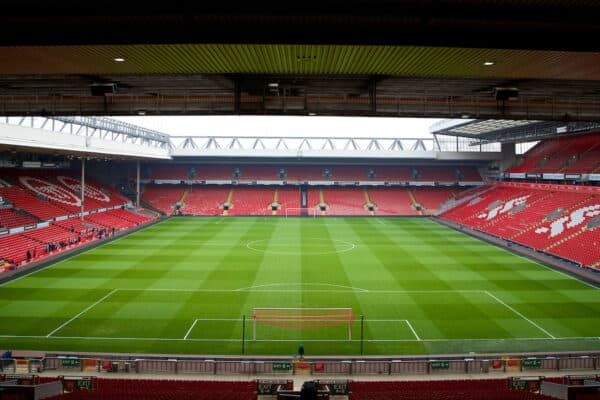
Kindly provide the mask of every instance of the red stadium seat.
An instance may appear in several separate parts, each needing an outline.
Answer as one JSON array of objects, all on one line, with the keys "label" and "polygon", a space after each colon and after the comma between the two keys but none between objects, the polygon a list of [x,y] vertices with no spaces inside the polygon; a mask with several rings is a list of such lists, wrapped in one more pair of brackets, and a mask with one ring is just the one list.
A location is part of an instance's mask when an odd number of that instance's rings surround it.
[{"label": "red stadium seat", "polygon": [[549,400],[553,398],[527,391],[509,389],[509,381],[505,379],[475,379],[471,380],[416,381],[390,381],[350,382],[350,400],[370,400],[374,399],[393,400],[419,400],[423,399],[438,400],[477,400],[481,399],[492,400],[525,400],[542,399]]},{"label": "red stadium seat", "polygon": [[550,185],[529,186],[525,184],[517,187],[501,185],[485,192],[468,201],[441,214],[445,218],[526,246],[575,261],[583,266],[598,267],[600,262],[600,228],[587,228],[588,222],[600,215],[600,196],[589,191],[577,191]]},{"label": "red stadium seat", "polygon": [[98,378],[96,382],[96,388],[92,390],[80,390],[58,396],[47,398],[53,400],[65,399],[78,400],[98,400],[102,399],[121,400],[211,400],[215,399],[230,400],[254,400],[256,396],[256,383],[252,381],[245,382],[225,381],[201,381],[157,379],[106,379]]}]

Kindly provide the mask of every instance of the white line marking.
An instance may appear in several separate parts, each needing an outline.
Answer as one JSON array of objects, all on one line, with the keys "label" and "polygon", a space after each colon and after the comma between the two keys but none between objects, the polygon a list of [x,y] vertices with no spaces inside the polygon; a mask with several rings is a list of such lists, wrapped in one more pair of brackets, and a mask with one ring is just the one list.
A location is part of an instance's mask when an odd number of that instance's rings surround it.
[{"label": "white line marking", "polygon": [[[327,293],[331,292],[348,293],[348,292],[374,294],[413,294],[460,293],[485,293],[485,290],[407,290],[374,290],[347,286],[328,284],[324,283],[320,284],[316,283],[277,283],[271,284],[253,286],[235,289],[190,289],[168,288],[118,288],[119,291],[137,291],[192,292],[221,293],[225,293],[245,291],[258,292],[322,292]],[[321,290],[317,289],[279,289],[257,290],[250,290],[253,288],[273,286],[276,285],[324,285],[345,288],[350,290],[329,290],[325,289]]]},{"label": "white line marking", "polygon": [[243,319],[241,318],[197,318],[196,321],[243,321]]},{"label": "white line marking", "polygon": [[[365,322],[369,323],[372,322],[405,322],[408,327],[417,340],[418,341],[423,341],[416,332],[409,320],[403,319],[365,319]],[[391,340],[396,340],[394,339],[388,339]],[[356,320],[353,322],[357,322]],[[376,340],[378,339],[374,339],[372,340]]]},{"label": "white line marking", "polygon": [[394,294],[402,294],[421,293],[425,294],[446,293],[483,293],[485,290],[467,290],[469,289],[463,290],[446,290],[443,289],[439,290],[369,290],[370,293],[379,294],[377,293]]},{"label": "white line marking", "polygon": [[184,340],[188,340],[188,338],[193,329],[199,320],[200,321],[243,321],[243,319],[241,318],[196,318],[193,323],[185,335],[183,339]]},{"label": "white line marking", "polygon": [[53,336],[48,339],[75,339],[106,340],[121,340],[144,341],[185,341],[189,342],[193,341],[202,342],[207,342],[211,341],[216,342],[241,342],[241,339],[229,339],[225,338],[207,339],[199,339],[189,338],[184,340],[183,338],[156,338],[150,337],[146,338],[128,337],[88,337],[66,336]]},{"label": "white line marking", "polygon": [[[185,340],[181,338],[127,337],[97,337],[93,336],[89,337],[81,336],[53,336],[49,337],[45,336],[21,335],[0,335],[0,338],[22,338],[45,339],[55,340],[60,339],[83,340],[120,340],[143,341],[186,341],[190,342],[194,341],[199,342],[241,342],[243,339],[209,338],[189,338]],[[532,338],[464,338],[442,339],[365,339],[364,342],[447,342],[470,341],[521,341],[525,340],[536,341],[540,341],[551,340],[555,341],[566,340],[600,340],[600,337],[559,337],[555,338],[537,337]],[[347,343],[348,339],[256,339],[257,342],[335,342]],[[360,339],[353,339],[352,342],[360,342]]]},{"label": "white line marking", "polygon": [[349,289],[352,291],[356,291],[369,292],[369,290],[361,288],[349,286],[341,285],[326,283],[270,283],[272,284],[257,285],[241,288],[236,289],[233,291],[245,291],[250,289],[267,287],[276,286],[309,286],[307,285],[324,286],[335,287]]},{"label": "white line marking", "polygon": [[404,320],[414,335],[417,340],[420,341],[421,341],[421,339],[414,329],[412,325],[409,320]]},{"label": "white line marking", "polygon": [[0,335],[1,338],[28,338],[43,339],[47,338],[47,336],[31,335]]},{"label": "white line marking", "polygon": [[187,340],[189,335],[198,321],[198,319],[195,319],[193,323],[185,335],[183,339],[183,340]]},{"label": "white line marking", "polygon": [[[491,242],[484,239],[459,230],[452,227],[439,222],[434,219],[429,219],[432,223],[463,234],[465,236],[476,240],[477,241],[490,245],[495,248],[499,249],[507,253],[538,265],[553,272],[554,272],[576,281],[589,287],[600,291],[600,287],[589,283],[581,279],[579,279],[562,271],[548,266],[534,259],[518,253],[509,250],[502,245]],[[509,239],[499,239],[501,240],[510,241]],[[525,245],[518,244],[525,247],[528,247]],[[473,228],[467,227],[471,229]]]},{"label": "white line marking", "polygon": [[[341,243],[348,247],[347,248],[328,250],[330,251],[303,251],[299,249],[298,251],[285,251],[271,250],[271,247],[275,246],[284,247],[284,248],[288,246],[288,244],[270,244],[268,249],[262,249],[253,247],[254,244],[268,241],[271,239],[260,239],[251,241],[246,244],[246,248],[253,251],[266,254],[283,255],[316,255],[339,254],[353,250],[358,246],[354,243],[337,239],[330,239],[331,241]],[[312,247],[331,248],[331,245],[318,243]],[[306,239],[321,241],[321,238],[303,238]],[[297,241],[296,237],[291,239]]]},{"label": "white line marking", "polygon": [[526,338],[520,339],[498,338],[476,338],[470,339],[469,337],[465,339],[424,339],[420,340],[412,339],[365,339],[364,342],[409,342],[445,342],[468,341],[494,341],[517,340],[553,340],[549,338]]},{"label": "white line marking", "polygon": [[113,289],[113,290],[91,305],[87,307],[76,315],[67,321],[62,324],[57,328],[53,330],[53,331],[46,335],[46,337],[51,337],[53,334],[61,329],[83,314],[91,309],[106,299],[119,290],[120,289]]},{"label": "white line marking", "polygon": [[[406,321],[408,320],[402,319],[370,319],[366,318],[365,321],[366,322],[401,322]],[[359,319],[354,319],[353,322],[357,322],[361,320]]]},{"label": "white line marking", "polygon": [[546,330],[537,324],[509,305],[488,291],[484,291],[484,292],[496,301],[504,306],[520,317],[528,322],[537,328],[552,339],[556,339],[556,337],[551,334]]},{"label": "white line marking", "polygon": [[243,288],[239,289],[165,289],[158,288],[156,289],[142,289],[124,288],[120,288],[121,291],[145,291],[168,292],[182,292],[193,293],[197,292],[202,293],[233,293],[238,292],[240,293],[246,291],[256,293],[286,293],[290,292],[297,293],[307,292],[324,293],[367,293],[370,291],[364,290],[365,291],[355,290],[339,290],[329,289],[331,290],[324,289],[318,290],[304,289],[276,289],[252,290]]}]

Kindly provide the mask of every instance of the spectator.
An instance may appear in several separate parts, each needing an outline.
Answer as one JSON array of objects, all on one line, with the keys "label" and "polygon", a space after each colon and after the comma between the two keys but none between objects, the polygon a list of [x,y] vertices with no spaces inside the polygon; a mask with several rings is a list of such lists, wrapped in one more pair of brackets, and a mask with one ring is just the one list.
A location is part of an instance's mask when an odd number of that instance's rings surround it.
[{"label": "spectator", "polygon": [[2,368],[6,368],[6,367],[11,365],[13,361],[11,360],[12,356],[12,350],[6,350],[0,357],[1,361],[2,360],[0,365]]},{"label": "spectator", "polygon": [[26,253],[26,259],[28,263],[31,259],[31,254],[30,250],[27,250]]}]

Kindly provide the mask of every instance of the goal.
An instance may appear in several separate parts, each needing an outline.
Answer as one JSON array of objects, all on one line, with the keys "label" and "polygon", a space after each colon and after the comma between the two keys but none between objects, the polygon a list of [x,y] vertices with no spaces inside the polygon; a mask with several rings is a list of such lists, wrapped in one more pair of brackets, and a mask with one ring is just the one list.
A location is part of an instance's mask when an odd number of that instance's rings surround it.
[{"label": "goal", "polygon": [[285,217],[287,218],[293,216],[303,216],[316,217],[321,214],[320,213],[317,208],[299,208],[287,207],[283,210],[285,210]]},{"label": "goal", "polygon": [[352,324],[354,319],[354,315],[351,308],[254,308],[252,316],[253,320],[253,340],[256,340],[256,328],[258,323],[274,327],[304,329],[312,329],[348,325],[348,340],[352,340]]}]

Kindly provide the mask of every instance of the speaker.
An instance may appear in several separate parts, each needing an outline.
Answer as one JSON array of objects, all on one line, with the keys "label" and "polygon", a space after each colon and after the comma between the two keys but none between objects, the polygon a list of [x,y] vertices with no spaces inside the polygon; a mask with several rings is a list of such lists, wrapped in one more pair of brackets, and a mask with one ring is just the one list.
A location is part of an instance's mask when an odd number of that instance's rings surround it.
[{"label": "speaker", "polygon": [[494,98],[497,100],[517,100],[518,98],[519,92],[517,88],[507,88],[497,87],[495,88],[494,89]]},{"label": "speaker", "polygon": [[91,95],[94,96],[114,95],[117,91],[117,85],[114,83],[107,83],[105,84],[94,84],[90,85]]}]

